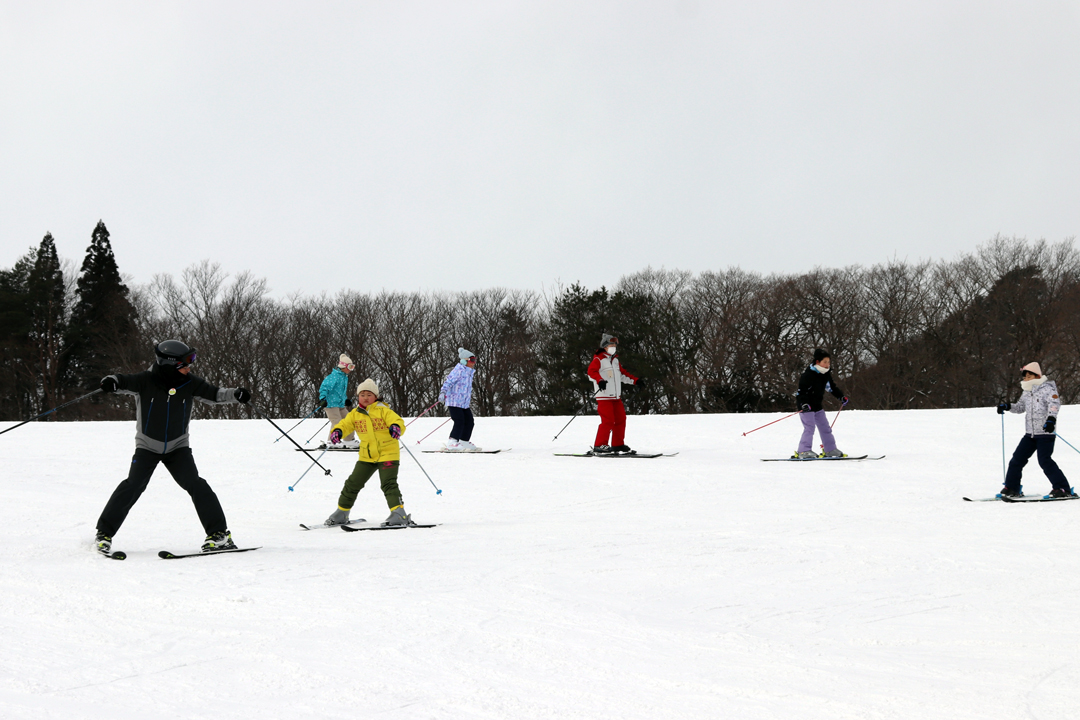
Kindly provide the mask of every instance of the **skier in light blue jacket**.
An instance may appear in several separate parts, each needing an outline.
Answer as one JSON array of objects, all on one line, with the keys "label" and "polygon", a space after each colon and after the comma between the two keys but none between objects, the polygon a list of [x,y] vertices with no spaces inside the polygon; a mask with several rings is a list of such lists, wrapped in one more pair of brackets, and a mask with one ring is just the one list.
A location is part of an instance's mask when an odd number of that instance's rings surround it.
[{"label": "skier in light blue jacket", "polygon": [[[356,366],[346,354],[341,354],[337,365],[321,383],[319,393],[319,406],[325,409],[326,416],[330,421],[331,433],[333,427],[343,420],[351,407],[352,401],[347,391],[349,374]],[[359,448],[359,443],[354,433],[344,439],[342,446],[351,449]]]},{"label": "skier in light blue jacket", "polygon": [[458,348],[459,362],[449,374],[440,391],[439,401],[447,407],[454,422],[449,439],[445,445],[446,451],[455,452],[469,451],[476,452],[482,450],[470,442],[474,423],[473,415],[470,408],[473,377],[475,372],[476,358],[473,353],[463,348]]}]

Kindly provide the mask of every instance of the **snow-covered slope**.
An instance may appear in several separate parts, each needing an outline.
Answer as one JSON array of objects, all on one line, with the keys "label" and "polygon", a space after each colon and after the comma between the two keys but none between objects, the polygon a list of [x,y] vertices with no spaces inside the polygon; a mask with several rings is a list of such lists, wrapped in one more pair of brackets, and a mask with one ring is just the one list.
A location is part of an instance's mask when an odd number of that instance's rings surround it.
[{"label": "snow-covered slope", "polygon": [[[324,456],[333,478],[314,471],[288,492],[308,464],[264,421],[196,421],[191,429],[196,462],[221,498],[237,543],[264,547],[241,555],[163,561],[158,550],[196,550],[203,536],[190,501],[161,467],[114,542],[130,556],[122,563],[99,557],[90,549],[97,516],[131,459],[132,423],[35,423],[0,436],[2,556],[0,718],[513,718],[720,718],[1039,718],[1073,718],[1080,703],[1077,615],[1080,502],[1022,505],[961,502],[961,495],[991,496],[1002,484],[1001,424],[993,409],[920,412],[843,412],[835,429],[841,450],[889,456],[878,463],[761,463],[791,453],[799,429],[794,418],[744,438],[741,432],[781,416],[631,416],[627,442],[642,450],[679,450],[678,457],[649,460],[554,458],[552,451],[585,448],[596,420],[579,417],[557,443],[550,440],[568,418],[477,418],[476,444],[514,449],[499,455],[416,455],[444,493],[439,497],[410,458],[403,455],[401,482],[408,511],[435,529],[386,532],[301,531],[298,522],[319,522],[330,513],[355,457],[351,452]],[[381,521],[388,510],[375,480],[362,492],[354,514]],[[1068,477],[1080,478],[1080,455],[1061,443],[1056,455]],[[1032,461],[1024,487],[1045,492],[1050,486]],[[412,444],[441,421],[423,418],[404,437]],[[1022,431],[1022,418],[1005,418],[1009,452]],[[1072,408],[1064,409],[1060,429],[1070,438]],[[302,440],[317,429],[313,419],[296,432]]]}]

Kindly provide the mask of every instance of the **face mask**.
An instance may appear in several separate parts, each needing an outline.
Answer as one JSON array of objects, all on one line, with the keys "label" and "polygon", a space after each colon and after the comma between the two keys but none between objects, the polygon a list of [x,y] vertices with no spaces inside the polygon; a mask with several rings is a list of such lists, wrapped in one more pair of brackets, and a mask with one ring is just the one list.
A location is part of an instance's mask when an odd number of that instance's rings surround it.
[{"label": "face mask", "polygon": [[617,350],[617,346],[611,345],[606,348],[606,352],[610,355],[614,355],[615,354]]}]

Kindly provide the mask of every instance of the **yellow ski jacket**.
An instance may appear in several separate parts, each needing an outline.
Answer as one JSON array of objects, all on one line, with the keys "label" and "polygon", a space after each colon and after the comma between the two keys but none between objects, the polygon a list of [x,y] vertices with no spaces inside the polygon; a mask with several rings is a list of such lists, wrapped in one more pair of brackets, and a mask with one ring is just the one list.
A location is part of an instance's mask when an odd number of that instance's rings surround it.
[{"label": "yellow ski jacket", "polygon": [[400,460],[400,447],[398,441],[391,437],[389,427],[396,424],[404,435],[406,427],[402,418],[383,402],[378,401],[363,409],[357,407],[350,411],[334,428],[340,430],[343,437],[348,437],[350,433],[355,432],[360,443],[359,454],[359,461],[377,463]]}]

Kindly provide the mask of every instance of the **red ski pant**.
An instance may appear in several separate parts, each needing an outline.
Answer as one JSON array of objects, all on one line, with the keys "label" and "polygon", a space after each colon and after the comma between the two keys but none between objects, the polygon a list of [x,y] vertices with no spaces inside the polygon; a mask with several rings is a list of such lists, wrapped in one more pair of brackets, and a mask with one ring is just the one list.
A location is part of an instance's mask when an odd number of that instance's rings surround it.
[{"label": "red ski pant", "polygon": [[608,445],[613,446],[624,445],[624,440],[626,421],[626,414],[625,407],[621,399],[615,399],[605,400],[598,400],[598,412],[601,419],[594,446]]}]

